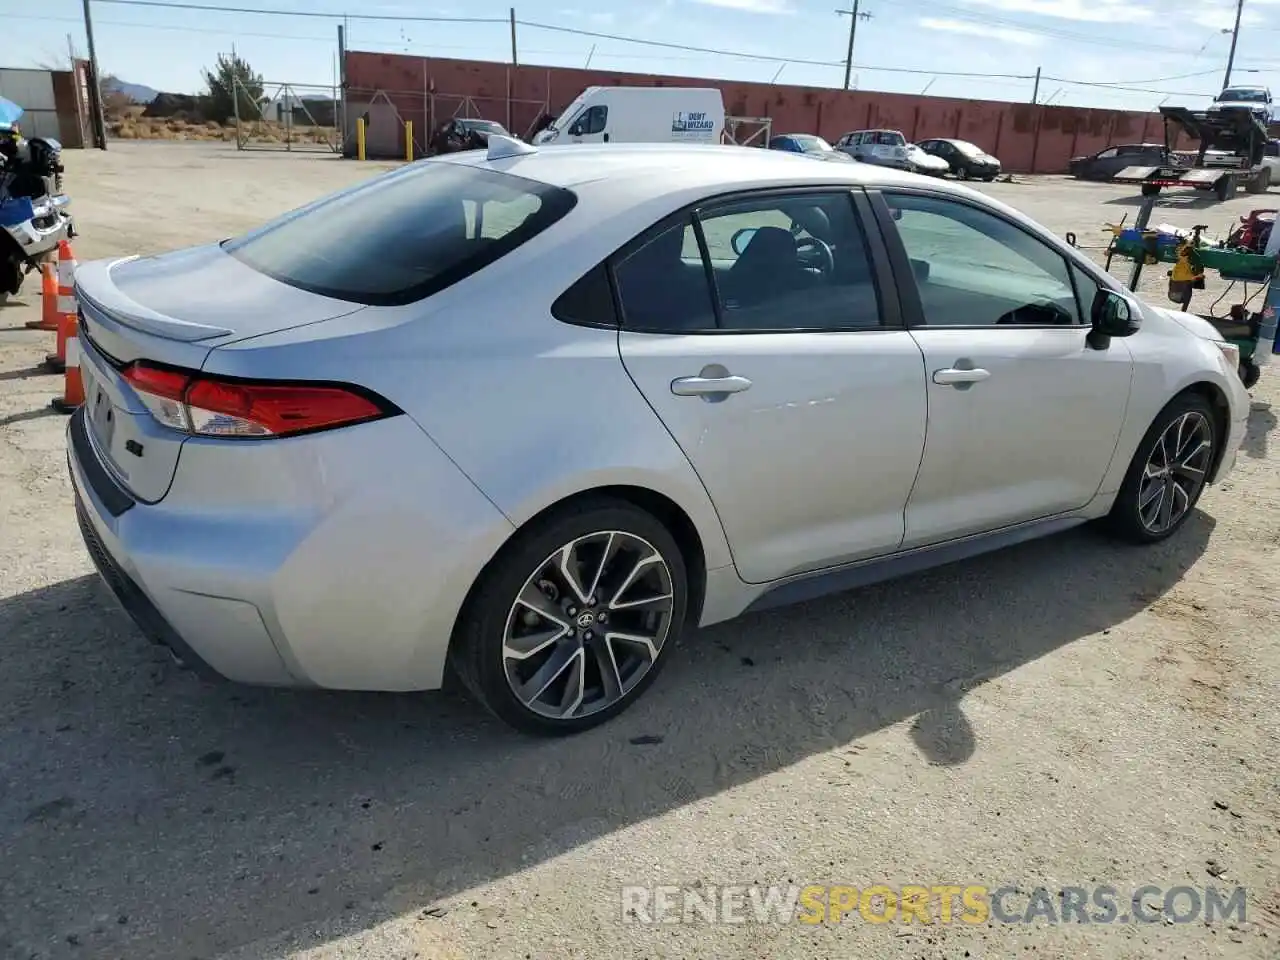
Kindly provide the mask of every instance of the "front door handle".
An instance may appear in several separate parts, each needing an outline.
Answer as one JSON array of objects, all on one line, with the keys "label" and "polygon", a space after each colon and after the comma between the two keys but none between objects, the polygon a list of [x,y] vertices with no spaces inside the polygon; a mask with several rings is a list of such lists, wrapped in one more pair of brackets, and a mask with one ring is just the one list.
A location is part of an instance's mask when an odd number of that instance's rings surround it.
[{"label": "front door handle", "polygon": [[935,384],[944,385],[966,385],[986,380],[992,375],[988,370],[980,368],[945,368],[934,371],[932,379]]},{"label": "front door handle", "polygon": [[745,391],[752,386],[752,381],[745,377],[734,375],[722,376],[695,376],[679,378],[672,381],[671,390],[674,395],[688,397],[699,396],[709,400],[722,399],[728,395]]}]

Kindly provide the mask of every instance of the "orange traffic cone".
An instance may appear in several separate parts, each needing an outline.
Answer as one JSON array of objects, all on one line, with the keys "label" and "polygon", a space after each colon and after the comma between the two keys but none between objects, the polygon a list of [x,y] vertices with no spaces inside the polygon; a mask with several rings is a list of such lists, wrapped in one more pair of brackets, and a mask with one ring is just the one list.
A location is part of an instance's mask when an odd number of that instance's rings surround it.
[{"label": "orange traffic cone", "polygon": [[76,337],[78,326],[78,302],[74,288],[74,274],[76,263],[69,242],[64,240],[59,245],[58,279],[56,305],[58,319],[56,348],[55,352],[47,355],[45,359],[45,366],[56,372],[62,372],[65,368],[65,345],[68,337]]},{"label": "orange traffic cone", "polygon": [[78,334],[78,313],[60,313],[55,352],[46,355],[43,366],[54,372],[63,372],[66,367],[66,345],[69,338],[76,338]]},{"label": "orange traffic cone", "polygon": [[54,264],[46,260],[41,266],[42,292],[42,319],[29,321],[24,325],[29,329],[57,331],[59,327],[57,306],[58,286]]},{"label": "orange traffic cone", "polygon": [[78,331],[78,317],[72,313],[65,321],[69,326],[68,334],[64,337],[64,383],[62,396],[52,397],[51,406],[57,411],[66,414],[72,414],[84,401],[83,383],[79,366],[80,358]]}]

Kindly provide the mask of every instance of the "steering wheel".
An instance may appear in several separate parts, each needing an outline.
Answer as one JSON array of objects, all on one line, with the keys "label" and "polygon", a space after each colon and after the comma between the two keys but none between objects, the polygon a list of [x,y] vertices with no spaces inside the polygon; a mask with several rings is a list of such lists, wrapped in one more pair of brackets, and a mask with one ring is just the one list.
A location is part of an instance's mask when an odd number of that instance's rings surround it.
[{"label": "steering wheel", "polygon": [[1039,300],[1021,305],[1005,313],[996,321],[997,325],[1021,325],[1044,326],[1072,325],[1072,320],[1070,311],[1052,300]]},{"label": "steering wheel", "polygon": [[831,246],[822,240],[811,236],[796,240],[797,257],[807,266],[815,266],[823,275],[828,276],[834,273],[835,269],[834,255]]}]

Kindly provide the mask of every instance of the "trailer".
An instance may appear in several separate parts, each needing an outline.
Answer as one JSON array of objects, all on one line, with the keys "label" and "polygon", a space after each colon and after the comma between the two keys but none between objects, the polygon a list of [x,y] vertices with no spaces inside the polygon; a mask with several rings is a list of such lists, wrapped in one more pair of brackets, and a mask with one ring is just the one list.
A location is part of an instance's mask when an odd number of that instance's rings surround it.
[{"label": "trailer", "polygon": [[1123,169],[1112,178],[1114,182],[1140,184],[1143,196],[1153,197],[1166,187],[1182,187],[1213,193],[1220,202],[1230,200],[1241,188],[1252,194],[1266,192],[1273,178],[1280,179],[1280,158],[1268,156],[1269,129],[1249,110],[1242,107],[1223,107],[1211,113],[1192,111],[1184,107],[1159,107],[1163,119],[1165,148],[1171,152],[1171,133],[1183,132],[1200,143],[1191,165],[1135,166]]}]

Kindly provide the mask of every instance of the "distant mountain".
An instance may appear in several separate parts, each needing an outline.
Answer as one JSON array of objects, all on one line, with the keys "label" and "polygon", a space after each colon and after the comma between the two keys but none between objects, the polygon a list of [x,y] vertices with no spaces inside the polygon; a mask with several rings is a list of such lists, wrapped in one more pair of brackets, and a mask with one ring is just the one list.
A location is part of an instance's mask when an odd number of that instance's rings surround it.
[{"label": "distant mountain", "polygon": [[103,84],[104,88],[118,92],[141,104],[148,104],[159,95],[159,91],[145,85],[126,82],[114,77],[107,77]]}]

